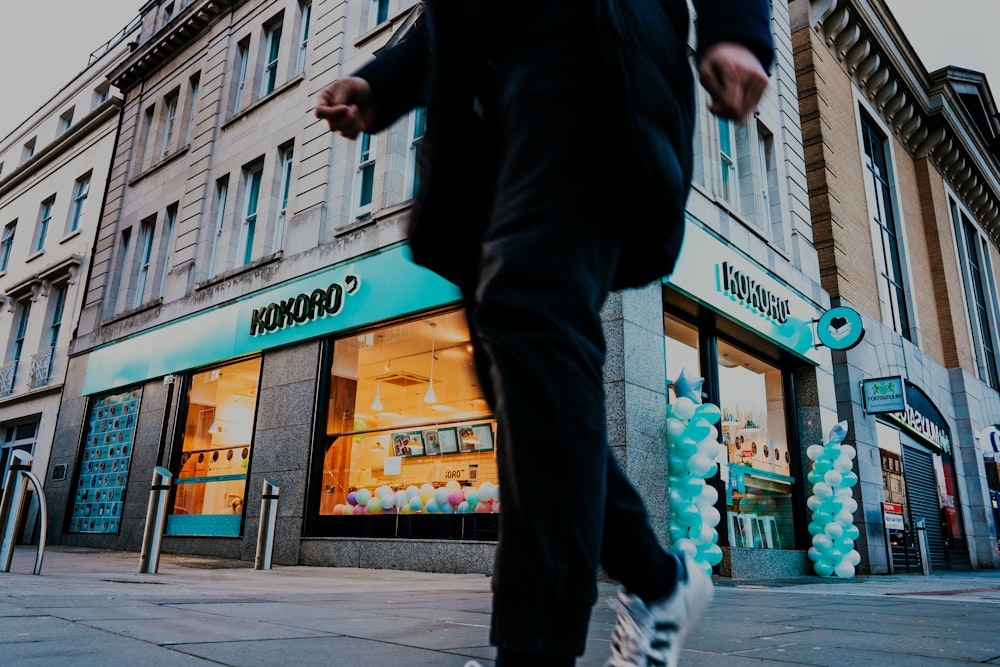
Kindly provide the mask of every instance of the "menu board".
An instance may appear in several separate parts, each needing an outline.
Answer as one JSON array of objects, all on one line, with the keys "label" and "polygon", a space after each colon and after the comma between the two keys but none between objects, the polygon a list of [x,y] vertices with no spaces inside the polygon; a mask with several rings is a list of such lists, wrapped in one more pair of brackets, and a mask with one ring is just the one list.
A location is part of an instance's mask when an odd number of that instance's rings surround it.
[{"label": "menu board", "polygon": [[127,483],[142,389],[138,389],[100,397],[91,406],[86,424],[87,429],[81,454],[80,469],[72,511],[69,532],[84,533],[118,533]]}]

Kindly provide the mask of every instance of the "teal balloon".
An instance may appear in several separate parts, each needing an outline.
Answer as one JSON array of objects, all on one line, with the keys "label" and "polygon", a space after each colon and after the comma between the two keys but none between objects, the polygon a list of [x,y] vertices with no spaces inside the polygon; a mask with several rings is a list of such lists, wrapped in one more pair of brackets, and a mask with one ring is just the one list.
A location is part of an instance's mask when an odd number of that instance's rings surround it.
[{"label": "teal balloon", "polygon": [[693,418],[695,419],[700,418],[704,419],[711,424],[714,424],[720,421],[722,416],[721,409],[716,405],[712,403],[704,403],[696,408]]},{"label": "teal balloon", "polygon": [[834,515],[828,512],[824,512],[815,512],[813,515],[813,520],[818,523],[825,525],[833,521]]},{"label": "teal balloon", "polygon": [[690,527],[701,524],[701,515],[698,507],[692,504],[686,504],[676,508],[672,508],[676,520],[680,525]]},{"label": "teal balloon", "polygon": [[680,457],[686,459],[693,455],[697,452],[697,441],[691,438],[685,434],[671,446],[670,453]]},{"label": "teal balloon", "polygon": [[670,523],[669,532],[672,544],[676,544],[681,539],[687,536],[689,528],[678,523]]},{"label": "teal balloon", "polygon": [[834,571],[834,566],[823,560],[821,560],[814,563],[814,570],[819,576],[823,577],[827,577],[832,575]]},{"label": "teal balloon", "polygon": [[699,377],[688,371],[686,367],[682,368],[677,378],[672,382],[672,387],[676,396],[681,397],[685,397],[697,404],[701,404],[702,400],[702,386],[704,382],[704,378]]},{"label": "teal balloon", "polygon": [[810,560],[815,563],[821,560],[822,552],[818,550],[814,545],[807,550],[807,555]]},{"label": "teal balloon", "polygon": [[818,471],[814,470],[810,470],[807,474],[807,480],[812,484],[824,481],[824,474]]},{"label": "teal balloon", "polygon": [[689,437],[697,443],[703,439],[712,432],[712,426],[708,421],[694,416],[684,431],[684,435]]},{"label": "teal balloon", "polygon": [[840,563],[844,556],[843,552],[838,549],[830,547],[823,555],[823,559],[833,567]]},{"label": "teal balloon", "polygon": [[718,565],[721,561],[723,557],[723,553],[720,547],[716,544],[712,544],[703,550],[699,550],[698,554],[696,558],[712,566]]},{"label": "teal balloon", "polygon": [[668,470],[671,475],[680,475],[685,473],[687,469],[687,458],[672,453],[668,455]]},{"label": "teal balloon", "polygon": [[813,521],[808,524],[808,532],[813,535],[821,534],[825,532],[825,524],[820,523]]},{"label": "teal balloon", "polygon": [[832,469],[832,462],[825,460],[816,460],[813,466],[813,470],[823,475],[827,472]]},{"label": "teal balloon", "polygon": [[841,537],[841,538],[834,540],[834,548],[841,552],[842,554],[846,554],[853,550],[854,544],[853,540]]},{"label": "teal balloon", "polygon": [[860,535],[860,530],[854,524],[850,524],[844,528],[844,537],[852,541],[856,541]]},{"label": "teal balloon", "polygon": [[697,497],[701,492],[705,484],[704,479],[689,475],[680,478],[676,487],[683,497],[690,499]]},{"label": "teal balloon", "polygon": [[854,472],[850,472],[850,471],[842,474],[842,479],[841,486],[845,488],[850,488],[854,486],[858,483],[858,477]]},{"label": "teal balloon", "polygon": [[714,477],[718,472],[719,468],[717,463],[713,462],[712,465],[706,473],[704,477],[707,479]]}]

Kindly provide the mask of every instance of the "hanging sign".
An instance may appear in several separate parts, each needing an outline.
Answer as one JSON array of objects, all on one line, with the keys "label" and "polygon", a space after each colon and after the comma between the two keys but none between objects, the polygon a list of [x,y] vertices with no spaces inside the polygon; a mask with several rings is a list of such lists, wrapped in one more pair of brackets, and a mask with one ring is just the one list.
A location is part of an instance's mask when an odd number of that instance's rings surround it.
[{"label": "hanging sign", "polygon": [[901,376],[889,376],[891,377],[871,378],[862,381],[862,388],[864,404],[864,409],[867,414],[879,414],[900,412],[906,409],[905,393],[903,381]]},{"label": "hanging sign", "polygon": [[864,337],[865,332],[861,318],[858,312],[851,308],[842,306],[830,309],[821,316],[817,323],[817,335],[821,344],[833,350],[848,350],[858,345]]}]

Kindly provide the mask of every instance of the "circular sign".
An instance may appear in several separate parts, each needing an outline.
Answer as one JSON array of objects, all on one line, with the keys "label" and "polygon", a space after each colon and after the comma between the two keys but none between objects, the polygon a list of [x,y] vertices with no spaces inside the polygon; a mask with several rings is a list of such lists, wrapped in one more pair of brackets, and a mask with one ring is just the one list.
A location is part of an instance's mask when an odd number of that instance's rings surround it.
[{"label": "circular sign", "polygon": [[862,320],[858,312],[848,307],[835,307],[823,314],[818,321],[817,328],[817,333],[820,343],[834,350],[848,350],[859,344],[865,335]]}]

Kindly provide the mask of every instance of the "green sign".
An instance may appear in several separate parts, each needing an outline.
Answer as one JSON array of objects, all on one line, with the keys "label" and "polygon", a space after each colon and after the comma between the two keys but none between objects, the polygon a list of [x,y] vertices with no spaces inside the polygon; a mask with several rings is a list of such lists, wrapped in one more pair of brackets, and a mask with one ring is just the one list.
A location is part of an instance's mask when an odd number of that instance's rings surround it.
[{"label": "green sign", "polygon": [[854,309],[847,307],[835,307],[825,312],[817,322],[817,335],[821,344],[833,350],[849,350],[860,343],[865,333],[861,317]]},{"label": "green sign", "polygon": [[866,414],[879,414],[899,412],[906,410],[905,391],[903,381],[901,376],[886,377],[866,379],[862,381],[864,407]]}]

